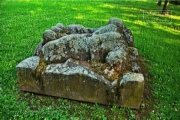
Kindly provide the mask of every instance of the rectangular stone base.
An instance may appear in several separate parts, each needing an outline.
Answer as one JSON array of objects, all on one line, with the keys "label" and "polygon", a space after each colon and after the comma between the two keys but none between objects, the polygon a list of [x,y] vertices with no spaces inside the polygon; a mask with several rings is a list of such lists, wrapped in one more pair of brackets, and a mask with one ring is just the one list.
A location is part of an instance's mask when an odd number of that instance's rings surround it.
[{"label": "rectangular stone base", "polygon": [[[39,62],[39,57],[32,57],[23,61],[17,66],[18,80],[20,87],[23,91],[27,91],[32,92],[48,95],[59,97],[72,99],[82,101],[97,103],[108,105],[114,105],[138,109],[140,106],[142,96],[144,88],[144,79],[142,74],[134,73],[124,75],[122,80],[118,83],[117,81],[110,82],[102,76],[92,71],[86,67],[78,65],[70,61],[62,64],[52,64],[48,65],[45,71],[39,76],[36,75],[35,70]],[[32,65],[32,60],[34,60]]]}]

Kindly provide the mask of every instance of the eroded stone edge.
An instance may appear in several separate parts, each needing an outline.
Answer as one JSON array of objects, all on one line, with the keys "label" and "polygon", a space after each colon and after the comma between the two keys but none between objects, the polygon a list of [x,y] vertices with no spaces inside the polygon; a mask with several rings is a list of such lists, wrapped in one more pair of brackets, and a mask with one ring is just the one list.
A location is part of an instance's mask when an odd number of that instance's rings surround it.
[{"label": "eroded stone edge", "polygon": [[139,109],[142,99],[144,90],[144,78],[143,74],[139,73],[126,73],[123,77],[119,84],[120,86],[119,90],[120,96],[119,104],[123,107],[128,107],[132,108]]}]

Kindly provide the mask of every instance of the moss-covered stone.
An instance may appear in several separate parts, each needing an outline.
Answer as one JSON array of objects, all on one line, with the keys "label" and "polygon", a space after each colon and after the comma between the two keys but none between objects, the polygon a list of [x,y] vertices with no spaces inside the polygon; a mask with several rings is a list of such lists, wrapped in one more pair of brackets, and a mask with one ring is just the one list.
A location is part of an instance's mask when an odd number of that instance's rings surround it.
[{"label": "moss-covered stone", "polygon": [[87,43],[88,45],[88,40],[84,34],[74,34],[66,36],[65,36],[61,38],[50,42],[44,45],[42,49],[44,57],[44,58],[48,63],[63,62],[70,58],[73,58],[79,60],[86,60],[86,61],[90,59],[89,56],[89,49]]},{"label": "moss-covered stone", "polygon": [[139,108],[144,88],[144,79],[142,74],[140,74],[140,68],[138,64],[138,52],[136,48],[134,48],[134,40],[131,31],[123,23],[120,19],[116,18],[109,19],[108,25],[96,29],[92,28],[86,28],[79,24],[72,24],[65,27],[62,23],[58,23],[43,33],[43,38],[36,48],[34,54],[35,56],[28,58],[21,62],[16,66],[20,88],[24,91],[28,91],[33,92],[60,97],[84,101],[99,103],[107,105],[114,105],[133,108]]},{"label": "moss-covered stone", "polygon": [[37,67],[39,64],[39,60],[40,60],[38,56],[32,56],[34,57],[30,57],[24,60],[17,65],[16,68],[18,75],[18,82],[20,86],[21,89],[25,91],[28,91],[38,93],[43,93],[42,88],[42,84],[40,80],[36,77],[35,71]]},{"label": "moss-covered stone", "polygon": [[123,20],[121,20],[117,18],[111,18],[108,23],[109,24],[113,24],[117,26],[119,32],[122,32],[123,28],[124,30],[124,25],[122,21]]},{"label": "moss-covered stone", "polygon": [[43,44],[45,44],[53,40],[57,39],[57,35],[54,31],[50,30],[45,30],[43,34]]},{"label": "moss-covered stone", "polygon": [[120,95],[120,99],[119,104],[124,107],[129,107],[138,109],[140,106],[141,102],[144,89],[144,78],[142,74],[138,73],[128,73],[124,75],[122,80],[120,82],[120,90],[119,88]]}]

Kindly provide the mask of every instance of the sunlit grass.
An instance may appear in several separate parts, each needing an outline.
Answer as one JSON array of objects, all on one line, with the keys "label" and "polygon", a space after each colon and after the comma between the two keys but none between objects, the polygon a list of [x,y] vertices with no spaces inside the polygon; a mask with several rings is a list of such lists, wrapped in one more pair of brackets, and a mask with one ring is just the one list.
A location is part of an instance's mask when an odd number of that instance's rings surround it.
[{"label": "sunlit grass", "polygon": [[114,5],[106,4],[101,5],[105,8],[115,8],[115,6]]}]

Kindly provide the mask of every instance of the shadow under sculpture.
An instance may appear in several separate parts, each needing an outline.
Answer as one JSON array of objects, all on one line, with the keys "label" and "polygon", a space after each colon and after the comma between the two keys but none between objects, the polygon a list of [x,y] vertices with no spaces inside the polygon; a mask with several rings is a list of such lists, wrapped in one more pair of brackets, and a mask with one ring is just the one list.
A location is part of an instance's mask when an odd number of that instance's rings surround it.
[{"label": "shadow under sculpture", "polygon": [[134,40],[131,31],[126,27],[120,19],[116,18],[111,18],[106,26],[103,26],[97,29],[93,28],[85,28],[84,26],[77,24],[72,24],[65,27],[63,24],[59,23],[49,29],[44,31],[42,40],[36,48],[33,56],[26,59],[19,63],[16,67],[18,75],[18,80],[20,87],[23,91],[27,91],[42,94],[83,101],[103,104],[108,105],[114,105],[138,109],[140,106],[144,89],[144,79],[143,74],[140,73],[140,68],[138,64],[139,59],[137,50],[134,46]]}]

